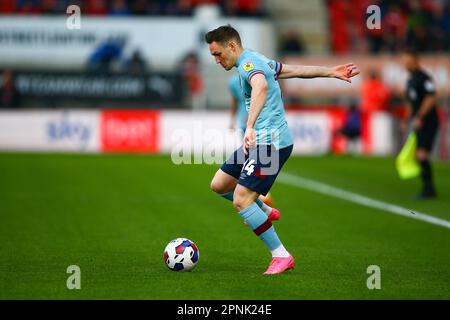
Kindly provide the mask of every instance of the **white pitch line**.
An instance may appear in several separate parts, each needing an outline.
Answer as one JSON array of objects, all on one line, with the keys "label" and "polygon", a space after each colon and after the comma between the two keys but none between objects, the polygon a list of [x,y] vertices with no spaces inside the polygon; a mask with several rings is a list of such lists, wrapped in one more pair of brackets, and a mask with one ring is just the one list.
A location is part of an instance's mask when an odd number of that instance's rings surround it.
[{"label": "white pitch line", "polygon": [[299,176],[287,173],[281,173],[276,181],[289,185],[310,190],[330,196],[338,198],[365,206],[374,208],[393,213],[399,215],[437,225],[450,229],[450,221],[442,219],[423,213],[408,209],[364,196],[359,194],[348,191],[320,182]]}]

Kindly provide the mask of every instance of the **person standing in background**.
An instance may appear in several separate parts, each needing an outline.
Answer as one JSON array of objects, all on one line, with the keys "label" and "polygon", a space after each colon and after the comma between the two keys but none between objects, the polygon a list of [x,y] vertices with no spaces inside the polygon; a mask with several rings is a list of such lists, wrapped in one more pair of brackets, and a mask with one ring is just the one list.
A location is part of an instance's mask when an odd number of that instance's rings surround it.
[{"label": "person standing in background", "polygon": [[4,70],[0,84],[0,108],[15,108],[19,107],[20,103],[20,95],[14,84],[14,73],[10,70]]},{"label": "person standing in background", "polygon": [[363,82],[361,88],[361,111],[383,111],[387,110],[389,106],[390,96],[390,92],[387,86],[383,83],[377,70],[372,69],[368,72],[368,76]]},{"label": "person standing in background", "polygon": [[418,55],[413,51],[405,51],[402,58],[405,68],[409,71],[410,77],[407,81],[407,90],[406,95],[410,104],[408,110],[407,119],[411,121],[413,129],[417,135],[417,143],[416,158],[421,167],[421,175],[423,186],[422,191],[417,195],[416,199],[424,199],[433,198],[437,196],[436,190],[434,184],[430,159],[430,155],[439,127],[439,123],[437,111],[437,99],[436,88],[433,79],[424,71],[420,65]]},{"label": "person standing in background", "polygon": [[203,109],[206,107],[206,103],[204,93],[204,84],[202,74],[200,68],[200,62],[197,53],[193,52],[189,52],[183,59],[181,62],[181,70],[183,79],[187,83],[187,87],[189,95],[190,104],[193,109]]}]

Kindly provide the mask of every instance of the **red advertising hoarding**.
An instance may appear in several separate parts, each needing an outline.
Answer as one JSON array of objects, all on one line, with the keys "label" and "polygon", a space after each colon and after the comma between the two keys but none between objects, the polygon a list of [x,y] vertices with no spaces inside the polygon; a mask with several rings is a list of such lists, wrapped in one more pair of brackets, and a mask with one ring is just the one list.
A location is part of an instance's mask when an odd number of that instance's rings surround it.
[{"label": "red advertising hoarding", "polygon": [[151,153],[159,151],[159,132],[160,112],[157,110],[103,110],[101,114],[100,127],[101,150],[104,152],[134,152]]}]

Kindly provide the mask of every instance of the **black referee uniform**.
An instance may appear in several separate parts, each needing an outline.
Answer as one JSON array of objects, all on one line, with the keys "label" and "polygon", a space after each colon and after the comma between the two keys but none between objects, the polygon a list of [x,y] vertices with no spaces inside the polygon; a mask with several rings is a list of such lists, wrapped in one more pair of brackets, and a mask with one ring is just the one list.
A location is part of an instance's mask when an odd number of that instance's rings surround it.
[{"label": "black referee uniform", "polygon": [[[412,108],[411,118],[414,118],[417,114],[422,105],[423,101],[427,95],[436,95],[436,90],[435,85],[433,80],[427,73],[420,69],[419,69],[412,73],[407,83],[407,96]],[[417,131],[418,148],[423,149],[431,153],[436,135],[437,135],[439,124],[437,109],[435,104],[423,118],[422,116],[422,125]],[[432,177],[431,167],[429,159],[419,161],[422,169],[423,190],[421,196],[427,197],[436,195]]]}]

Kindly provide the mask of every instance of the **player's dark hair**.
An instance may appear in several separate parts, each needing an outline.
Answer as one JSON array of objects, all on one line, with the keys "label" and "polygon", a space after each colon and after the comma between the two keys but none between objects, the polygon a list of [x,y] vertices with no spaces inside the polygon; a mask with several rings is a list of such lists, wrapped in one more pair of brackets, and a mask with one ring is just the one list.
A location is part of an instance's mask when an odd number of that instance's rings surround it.
[{"label": "player's dark hair", "polygon": [[226,26],[221,26],[215,29],[210,31],[205,34],[205,40],[209,45],[213,42],[217,42],[223,45],[225,45],[230,41],[234,40],[240,46],[242,46],[241,39],[239,34],[236,29],[235,29],[230,25],[224,25]]}]

